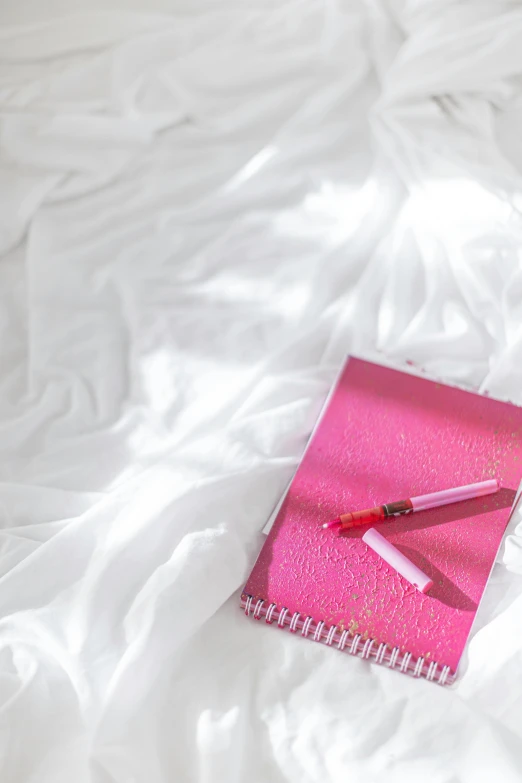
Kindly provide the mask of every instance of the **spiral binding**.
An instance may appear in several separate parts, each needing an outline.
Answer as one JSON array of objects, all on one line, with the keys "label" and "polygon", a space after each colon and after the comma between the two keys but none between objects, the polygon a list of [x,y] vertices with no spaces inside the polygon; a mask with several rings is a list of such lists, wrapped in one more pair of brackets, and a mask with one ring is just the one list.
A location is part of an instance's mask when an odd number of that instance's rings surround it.
[{"label": "spiral binding", "polygon": [[268,604],[265,600],[243,593],[240,604],[246,615],[258,620],[264,617],[266,623],[271,624],[276,623],[279,628],[286,628],[292,633],[300,632],[303,637],[312,639],[356,656],[417,677],[421,677],[442,685],[451,685],[456,677],[448,665],[441,667],[436,661],[427,661],[422,657],[415,659],[410,652],[403,652],[397,647],[392,648],[371,638],[365,639],[359,634],[354,634],[345,629],[341,630],[334,625],[327,627],[323,621],[315,622],[311,616],[304,617],[298,612],[291,614],[286,607],[279,608],[273,603]]}]

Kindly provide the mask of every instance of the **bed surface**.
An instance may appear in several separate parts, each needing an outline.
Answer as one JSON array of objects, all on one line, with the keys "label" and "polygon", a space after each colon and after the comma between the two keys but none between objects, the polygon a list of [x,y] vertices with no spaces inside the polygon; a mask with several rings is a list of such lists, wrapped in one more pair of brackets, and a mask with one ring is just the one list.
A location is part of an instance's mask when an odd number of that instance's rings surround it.
[{"label": "bed surface", "polygon": [[319,2],[315,0],[123,3],[21,3],[0,10],[0,325],[0,778],[3,783],[264,783],[322,781],[374,783],[519,783],[522,778],[522,523],[515,513],[493,572],[456,688],[444,689],[352,659],[246,620],[238,609],[239,595],[263,539],[261,530],[292,474],[329,386],[347,352],[402,367],[409,360],[433,376],[522,404],[522,153],[522,13],[517,2]]}]

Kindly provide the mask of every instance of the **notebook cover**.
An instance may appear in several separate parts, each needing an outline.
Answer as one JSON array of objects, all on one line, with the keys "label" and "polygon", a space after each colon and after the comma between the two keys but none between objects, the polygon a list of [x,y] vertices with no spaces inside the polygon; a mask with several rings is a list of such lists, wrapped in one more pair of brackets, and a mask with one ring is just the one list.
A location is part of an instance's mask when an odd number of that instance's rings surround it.
[{"label": "notebook cover", "polygon": [[[522,461],[522,408],[355,358],[349,358],[292,482],[243,593],[288,609],[288,618],[295,613],[377,642],[456,670],[505,529],[520,480]],[[342,532],[321,529],[321,524],[342,513],[491,478],[499,478],[502,487],[496,494],[407,515],[376,526],[383,535],[435,581],[428,595],[420,593],[360,540],[368,526]]]}]

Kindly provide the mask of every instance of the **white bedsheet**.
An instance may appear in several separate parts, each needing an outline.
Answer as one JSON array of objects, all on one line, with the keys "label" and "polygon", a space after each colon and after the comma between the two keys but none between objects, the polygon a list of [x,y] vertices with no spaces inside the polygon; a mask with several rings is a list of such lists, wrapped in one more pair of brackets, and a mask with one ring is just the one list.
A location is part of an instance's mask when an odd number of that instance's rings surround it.
[{"label": "white bedsheet", "polygon": [[345,353],[420,363],[430,374],[522,404],[522,10],[518,2],[256,0],[123,2],[24,2],[3,5],[0,38],[0,325],[0,780],[4,783],[265,783],[321,781],[360,783],[519,783],[522,778],[522,524],[516,516],[494,570],[456,689],[444,689],[375,667],[245,620],[238,609],[238,594],[262,541],[261,529],[300,456],[320,403]]}]

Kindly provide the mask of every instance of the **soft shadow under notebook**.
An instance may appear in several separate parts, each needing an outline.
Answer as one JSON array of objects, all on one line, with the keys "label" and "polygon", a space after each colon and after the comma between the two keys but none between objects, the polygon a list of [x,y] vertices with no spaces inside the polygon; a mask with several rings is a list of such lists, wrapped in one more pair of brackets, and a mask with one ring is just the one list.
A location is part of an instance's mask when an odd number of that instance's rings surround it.
[{"label": "soft shadow under notebook", "polygon": [[[247,615],[368,660],[444,684],[452,682],[506,526],[519,483],[522,464],[522,408],[354,358],[349,358],[329,399],[242,594],[241,605]],[[323,523],[343,513],[491,478],[498,478],[502,488],[495,494],[399,517],[375,527],[435,582],[428,594],[421,594],[361,541],[367,525],[340,533],[320,528]]]}]

